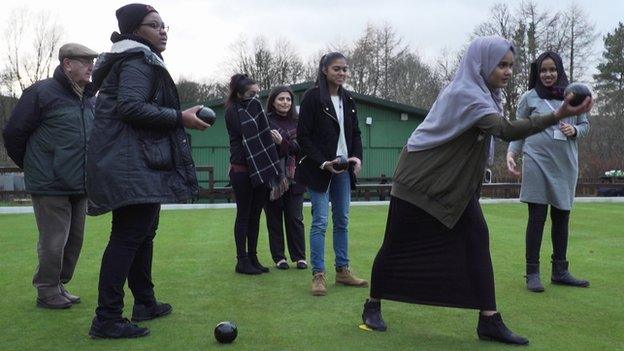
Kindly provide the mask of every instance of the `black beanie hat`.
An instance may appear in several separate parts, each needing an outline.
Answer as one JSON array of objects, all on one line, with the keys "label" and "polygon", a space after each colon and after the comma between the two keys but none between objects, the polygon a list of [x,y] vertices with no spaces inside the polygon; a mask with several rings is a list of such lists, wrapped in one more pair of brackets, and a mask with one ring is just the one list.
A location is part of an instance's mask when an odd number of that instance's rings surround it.
[{"label": "black beanie hat", "polygon": [[116,11],[116,15],[118,22],[119,29],[121,34],[131,34],[135,29],[139,27],[144,17],[148,14],[152,12],[157,12],[152,6],[144,4],[134,3],[123,6]]}]

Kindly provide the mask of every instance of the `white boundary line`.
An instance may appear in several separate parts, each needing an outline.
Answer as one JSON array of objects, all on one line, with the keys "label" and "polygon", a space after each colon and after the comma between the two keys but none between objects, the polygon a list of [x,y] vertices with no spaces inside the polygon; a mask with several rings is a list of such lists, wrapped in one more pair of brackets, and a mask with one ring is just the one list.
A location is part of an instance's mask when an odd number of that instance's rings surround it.
[{"label": "white boundary line", "polygon": [[[161,206],[162,210],[187,210],[210,209],[231,209],[236,207],[235,203],[220,203],[218,204],[166,204]],[[624,203],[624,197],[576,197],[573,202],[580,203]],[[32,206],[9,206],[7,207],[0,207],[0,214],[16,214],[33,213],[33,209]],[[520,203],[519,199],[516,198],[512,199],[480,199],[480,204],[507,204]],[[371,206],[388,205],[390,201],[353,201],[350,205],[355,207],[360,206]],[[310,202],[305,202],[303,207],[309,207],[311,206]]]}]

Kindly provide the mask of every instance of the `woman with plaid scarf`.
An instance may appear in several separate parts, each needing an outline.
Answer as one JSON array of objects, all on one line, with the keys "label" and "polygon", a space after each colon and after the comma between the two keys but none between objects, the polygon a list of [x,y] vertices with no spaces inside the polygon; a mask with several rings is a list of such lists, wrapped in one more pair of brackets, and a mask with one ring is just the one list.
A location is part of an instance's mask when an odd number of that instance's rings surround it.
[{"label": "woman with plaid scarf", "polygon": [[254,275],[270,272],[268,268],[259,263],[257,256],[257,248],[260,214],[267,198],[277,199],[288,189],[288,183],[280,167],[276,145],[278,132],[271,129],[261,103],[257,98],[259,88],[255,81],[244,74],[235,74],[230,80],[230,91],[226,104],[226,110],[225,119],[230,141],[230,167],[229,176],[236,199],[237,211],[234,232],[237,251],[237,263],[235,271],[239,273]]}]

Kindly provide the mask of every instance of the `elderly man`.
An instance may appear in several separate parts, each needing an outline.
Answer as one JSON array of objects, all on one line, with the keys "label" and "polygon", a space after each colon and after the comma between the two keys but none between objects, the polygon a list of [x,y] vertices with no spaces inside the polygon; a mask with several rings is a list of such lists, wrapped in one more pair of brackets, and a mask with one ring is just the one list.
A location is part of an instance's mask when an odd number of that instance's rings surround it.
[{"label": "elderly man", "polygon": [[71,280],[82,245],[87,201],[85,186],[86,147],[94,114],[94,101],[90,81],[96,52],[80,44],[70,43],[62,46],[59,51],[60,65],[55,69],[53,77],[35,83],[24,91],[3,131],[5,146],[10,157],[25,173],[26,190],[31,194],[39,234],[38,249],[38,267],[32,280],[38,292],[37,307],[56,309],[68,308],[81,301],[79,297],[69,293],[64,286]]}]

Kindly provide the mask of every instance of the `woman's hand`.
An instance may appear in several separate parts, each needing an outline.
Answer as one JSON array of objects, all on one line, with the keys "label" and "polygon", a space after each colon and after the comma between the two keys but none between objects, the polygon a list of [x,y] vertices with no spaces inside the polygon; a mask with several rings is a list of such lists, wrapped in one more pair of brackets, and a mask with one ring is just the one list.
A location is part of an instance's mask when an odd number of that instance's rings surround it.
[{"label": "woman's hand", "polygon": [[572,125],[567,123],[562,122],[561,124],[560,122],[559,128],[563,134],[567,137],[575,137],[577,133],[577,132],[576,128]]},{"label": "woman's hand", "polygon": [[355,157],[351,157],[347,160],[352,163],[353,163],[353,168],[355,176],[358,176],[361,170],[361,161],[359,158]]},{"label": "woman's hand", "polygon": [[564,98],[564,102],[561,105],[555,112],[555,117],[559,120],[572,116],[580,115],[589,112],[593,106],[593,100],[591,97],[587,97],[580,105],[574,107],[569,104],[571,98],[570,94]]},{"label": "woman's hand", "polygon": [[337,170],[333,168],[334,164],[339,163],[340,163],[340,158],[336,158],[335,160],[330,161],[326,161],[323,165],[323,169],[330,172],[334,174],[339,174],[341,173],[345,171],[343,170]]},{"label": "woman's hand", "polygon": [[283,139],[281,135],[277,130],[274,129],[270,131],[271,135],[272,138],[275,144],[279,145],[282,143]]},{"label": "woman's hand", "polygon": [[182,112],[181,120],[184,127],[189,129],[204,130],[211,126],[204,122],[196,116],[197,111],[199,111],[204,105],[198,105],[183,111]]},{"label": "woman's hand", "polygon": [[517,165],[514,159],[516,154],[511,151],[507,153],[506,160],[507,164],[507,168],[510,173],[515,176],[520,176],[520,172],[516,169]]}]

